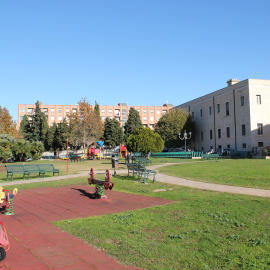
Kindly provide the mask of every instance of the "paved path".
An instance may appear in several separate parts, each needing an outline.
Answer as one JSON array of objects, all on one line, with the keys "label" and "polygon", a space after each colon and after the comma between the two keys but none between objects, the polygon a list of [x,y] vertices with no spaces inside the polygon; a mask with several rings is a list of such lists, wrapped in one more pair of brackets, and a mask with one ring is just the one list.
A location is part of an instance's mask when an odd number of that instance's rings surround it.
[{"label": "paved path", "polygon": [[33,270],[44,270],[48,269],[65,270],[83,270],[87,269],[92,270],[131,270],[140,269],[130,265],[126,266],[122,265],[113,258],[107,255],[105,251],[101,251],[85,243],[81,240],[62,231],[50,222],[56,221],[122,212],[171,203],[175,201],[130,194],[114,191],[106,191],[108,199],[94,199],[92,195],[94,191],[94,187],[83,184],[65,187],[45,188],[19,191],[14,200],[14,216],[4,216],[2,211],[0,211],[0,220],[4,222],[8,235],[11,246],[4,261],[0,263],[0,269]]}]

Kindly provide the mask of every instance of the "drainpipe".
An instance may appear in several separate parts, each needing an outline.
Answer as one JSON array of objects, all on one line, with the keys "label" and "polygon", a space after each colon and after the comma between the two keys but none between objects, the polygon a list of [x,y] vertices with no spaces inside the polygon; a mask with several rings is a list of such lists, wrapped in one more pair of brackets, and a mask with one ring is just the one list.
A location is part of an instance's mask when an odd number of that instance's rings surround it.
[{"label": "drainpipe", "polygon": [[215,107],[215,101],[213,96],[213,106],[214,120],[214,127],[213,134],[214,138],[215,150],[217,149],[216,146],[216,122],[215,124],[216,120]]},{"label": "drainpipe", "polygon": [[237,139],[236,124],[236,111],[235,96],[235,90],[233,90],[233,94],[234,104],[234,119],[235,133],[235,151],[237,151]]}]

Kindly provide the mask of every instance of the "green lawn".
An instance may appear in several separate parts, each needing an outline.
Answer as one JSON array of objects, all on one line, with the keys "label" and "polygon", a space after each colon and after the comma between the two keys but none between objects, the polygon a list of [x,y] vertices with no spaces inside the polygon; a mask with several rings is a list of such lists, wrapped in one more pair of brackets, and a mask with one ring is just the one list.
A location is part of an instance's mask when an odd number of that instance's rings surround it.
[{"label": "green lawn", "polygon": [[270,160],[260,159],[240,159],[236,160],[226,159],[224,160],[214,161],[196,162],[185,164],[174,165],[163,167],[157,170],[161,173],[182,178],[191,180],[207,182],[212,183],[246,187],[266,189],[270,189]]},{"label": "green lawn", "polygon": [[[123,176],[118,176],[111,179],[115,184],[113,190],[173,200],[177,202],[168,205],[110,215],[99,216],[83,219],[74,219],[55,223],[60,228],[72,234],[101,249],[105,249],[107,253],[122,262],[128,264],[132,264],[147,269],[263,269],[270,269],[270,198],[265,198],[200,190],[180,186],[148,181],[147,185]],[[229,176],[233,173],[237,174],[236,181],[241,175],[241,181],[248,183],[255,181],[266,182],[269,169],[267,160],[223,160],[218,162],[212,161],[208,162],[184,163],[170,167],[171,172],[183,177],[182,173],[194,177],[200,170],[205,182],[208,177],[213,180]],[[21,185],[15,185],[19,190],[43,187],[69,185],[81,183],[87,183],[87,177],[78,177],[73,179]],[[158,189],[164,189],[167,191],[153,192]],[[106,191],[106,195],[110,196],[110,191]],[[103,166],[104,164],[95,163],[99,166]],[[13,186],[7,188],[12,190]]]}]

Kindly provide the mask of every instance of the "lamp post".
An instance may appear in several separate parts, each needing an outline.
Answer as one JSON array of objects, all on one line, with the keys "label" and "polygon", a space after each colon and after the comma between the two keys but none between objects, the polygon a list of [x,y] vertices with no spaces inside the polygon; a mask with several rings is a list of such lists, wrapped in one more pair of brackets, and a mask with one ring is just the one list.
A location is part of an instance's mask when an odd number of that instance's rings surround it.
[{"label": "lamp post", "polygon": [[68,138],[66,141],[66,147],[67,153],[66,157],[67,161],[67,167],[66,174],[68,174]]},{"label": "lamp post", "polygon": [[184,136],[185,137],[181,138],[181,133],[177,134],[179,135],[179,139],[181,140],[185,140],[185,158],[187,158],[186,153],[186,140],[191,138],[191,136],[192,132],[189,132],[189,137],[188,139],[188,134],[186,133],[186,129],[184,135]]}]

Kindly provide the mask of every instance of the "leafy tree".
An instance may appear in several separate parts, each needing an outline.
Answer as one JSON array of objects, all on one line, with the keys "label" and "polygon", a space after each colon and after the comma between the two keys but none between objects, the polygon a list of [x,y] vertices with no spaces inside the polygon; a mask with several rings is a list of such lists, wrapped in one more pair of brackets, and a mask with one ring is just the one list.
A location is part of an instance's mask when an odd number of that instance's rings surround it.
[{"label": "leafy tree", "polygon": [[0,134],[0,160],[3,162],[7,161],[8,159],[13,157],[11,147],[12,143],[14,140],[13,138],[6,134],[2,134],[1,136]]},{"label": "leafy tree", "polygon": [[31,127],[29,122],[28,119],[27,115],[24,115],[22,120],[20,124],[19,130],[19,134],[22,135],[20,136],[26,140],[30,140],[30,139],[32,136],[31,131]]},{"label": "leafy tree", "polygon": [[132,106],[129,111],[128,119],[125,126],[125,132],[124,130],[125,136],[126,141],[130,135],[133,134],[138,127],[142,127],[143,126],[141,120],[140,116],[137,110],[135,110]]},{"label": "leafy tree", "polygon": [[95,100],[95,105],[94,110],[97,116],[100,117],[100,109],[99,105]]},{"label": "leafy tree", "polygon": [[14,137],[18,137],[19,135],[16,128],[16,124],[12,119],[12,118],[9,113],[8,109],[5,107],[2,109],[1,105],[0,107],[0,134],[6,134],[10,135]]},{"label": "leafy tree", "polygon": [[105,120],[104,125],[104,134],[103,136],[104,144],[108,146],[114,147],[121,144],[123,142],[124,136],[122,128],[120,126],[118,121],[114,118],[115,119],[110,119],[108,116]]},{"label": "leafy tree", "polygon": [[139,127],[129,137],[127,141],[127,150],[131,152],[140,152],[145,156],[149,154],[151,152],[155,153],[160,152],[162,151],[164,147],[164,143],[163,139],[159,136],[159,134],[153,131],[148,127],[144,128],[145,127]]},{"label": "leafy tree", "polygon": [[68,115],[69,119],[70,127],[69,141],[73,143],[73,145],[85,145],[87,140],[99,140],[103,134],[104,128],[103,124],[100,117],[95,112],[92,107],[89,103],[86,98],[84,98],[78,102],[79,108],[79,112],[75,113],[71,113]]},{"label": "leafy tree", "polygon": [[16,140],[12,145],[12,149],[13,155],[16,161],[22,161],[31,156],[30,147],[30,142],[23,139],[18,139],[20,140]]},{"label": "leafy tree", "polygon": [[196,131],[195,127],[195,123],[192,119],[189,113],[184,109],[180,108],[181,109],[177,109],[171,110],[167,113],[163,115],[161,119],[158,122],[155,127],[155,131],[159,134],[164,141],[165,142],[165,146],[169,148],[174,147],[180,147],[184,144],[184,140],[180,140],[178,135],[180,131],[181,132],[187,131],[187,133],[192,132],[192,136],[191,139],[196,137],[195,136]]},{"label": "leafy tree", "polygon": [[30,150],[33,160],[37,160],[41,158],[42,156],[43,150],[44,152],[44,147],[43,143],[39,142],[32,142],[30,146]]}]

